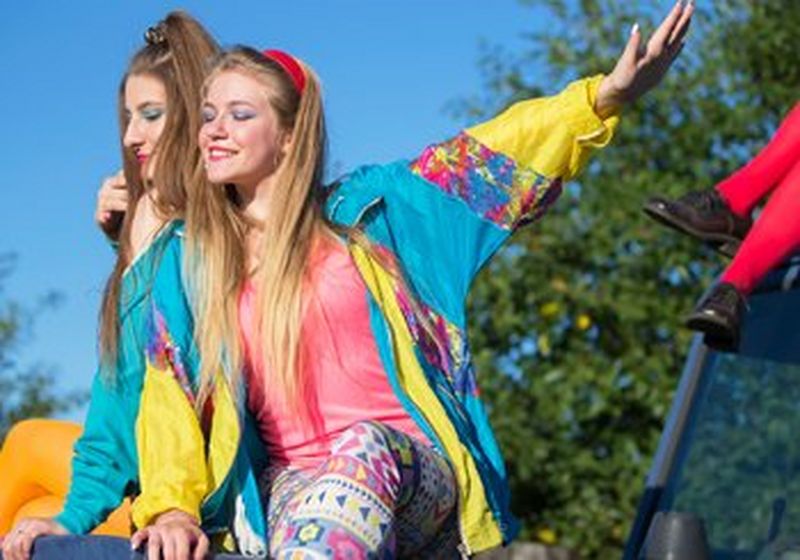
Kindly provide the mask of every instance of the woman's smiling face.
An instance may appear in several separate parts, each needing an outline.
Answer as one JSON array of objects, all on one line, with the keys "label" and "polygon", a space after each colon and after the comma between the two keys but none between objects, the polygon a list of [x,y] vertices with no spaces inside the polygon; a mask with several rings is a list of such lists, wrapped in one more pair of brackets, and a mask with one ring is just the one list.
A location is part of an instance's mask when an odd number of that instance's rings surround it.
[{"label": "woman's smiling face", "polygon": [[215,183],[233,184],[247,188],[253,188],[277,170],[284,154],[287,135],[280,125],[277,114],[269,101],[269,90],[266,84],[245,71],[237,70],[227,70],[220,73],[209,82],[203,106],[203,123],[199,135],[199,142],[209,180]]}]

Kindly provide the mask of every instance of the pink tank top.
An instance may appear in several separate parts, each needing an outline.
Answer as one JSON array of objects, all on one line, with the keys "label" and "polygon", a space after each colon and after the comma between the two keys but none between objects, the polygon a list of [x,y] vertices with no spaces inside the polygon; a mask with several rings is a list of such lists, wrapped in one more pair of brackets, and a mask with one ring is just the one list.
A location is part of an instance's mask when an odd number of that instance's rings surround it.
[{"label": "pink tank top", "polygon": [[246,285],[239,302],[240,325],[245,346],[247,364],[245,374],[248,385],[248,405],[256,417],[262,438],[266,443],[271,460],[304,469],[313,469],[329,456],[332,445],[340,434],[354,423],[364,420],[378,421],[428,444],[428,439],[405,410],[394,393],[382,364],[371,329],[366,287],[343,244],[333,240],[324,240],[318,244],[311,257],[309,278],[305,288],[305,308],[301,334],[301,350],[307,383],[310,416],[298,414],[287,405],[281,393],[270,386],[254,340],[252,324],[256,294],[252,284]]}]

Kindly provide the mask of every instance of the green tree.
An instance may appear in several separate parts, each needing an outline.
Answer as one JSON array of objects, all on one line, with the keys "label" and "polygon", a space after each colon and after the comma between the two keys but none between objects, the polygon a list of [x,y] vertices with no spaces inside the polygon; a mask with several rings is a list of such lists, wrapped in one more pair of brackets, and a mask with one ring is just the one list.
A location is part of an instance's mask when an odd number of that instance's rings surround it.
[{"label": "green tree", "polygon": [[[709,187],[743,164],[764,142],[795,101],[800,72],[795,53],[800,12],[791,0],[718,0],[700,3],[686,49],[666,81],[625,113],[615,139],[565,192],[556,207],[540,222],[522,230],[479,278],[472,292],[470,333],[484,392],[511,473],[513,508],[524,522],[524,538],[556,542],[580,551],[584,558],[619,558],[692,335],[679,322],[719,270],[721,260],[716,254],[649,221],[639,210],[648,194],[680,195],[690,189]],[[486,116],[520,98],[552,92],[572,78],[610,70],[627,39],[627,31],[637,20],[647,34],[671,5],[666,1],[647,8],[626,0],[532,0],[526,3],[549,11],[553,22],[543,31],[528,35],[529,50],[515,56],[495,47],[483,59],[488,95],[462,105],[473,115]]]},{"label": "green tree", "polygon": [[17,421],[31,417],[48,417],[56,413],[67,411],[85,402],[85,397],[79,394],[55,395],[53,391],[54,375],[50,369],[42,365],[21,369],[17,361],[18,353],[35,318],[40,312],[57,304],[59,299],[58,294],[49,294],[33,309],[26,308],[11,300],[4,294],[2,285],[13,267],[13,257],[6,255],[0,255],[0,396],[0,445],[11,426]]}]

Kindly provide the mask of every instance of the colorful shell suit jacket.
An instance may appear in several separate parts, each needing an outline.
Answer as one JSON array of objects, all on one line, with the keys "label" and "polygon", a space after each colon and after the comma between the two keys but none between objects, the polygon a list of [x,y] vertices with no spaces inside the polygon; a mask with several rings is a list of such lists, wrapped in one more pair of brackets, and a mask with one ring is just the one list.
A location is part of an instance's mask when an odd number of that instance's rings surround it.
[{"label": "colorful shell suit jacket", "polygon": [[62,512],[55,519],[73,534],[88,533],[106,518],[122,501],[126,495],[136,495],[139,490],[139,469],[135,437],[135,424],[138,414],[145,367],[147,334],[150,328],[152,298],[156,297],[163,302],[161,306],[174,328],[173,336],[188,348],[192,337],[192,323],[185,320],[187,307],[181,286],[180,223],[173,222],[166,225],[147,248],[135,259],[123,274],[119,302],[120,333],[115,366],[101,363],[93,381],[90,402],[83,433],[75,444],[70,487]]},{"label": "colorful shell suit jacket", "polygon": [[[350,253],[367,286],[371,321],[375,340],[390,383],[403,406],[454,467],[458,487],[461,552],[468,555],[506,543],[514,537],[519,527],[509,509],[509,492],[504,463],[479,395],[466,334],[466,297],[475,275],[517,228],[542,216],[558,197],[563,182],[576,175],[594,150],[609,143],[618,120],[616,116],[600,120],[593,108],[601,76],[576,81],[555,96],[519,102],[495,118],[468,129],[448,141],[427,147],[417,159],[360,168],[331,187],[325,211],[332,222],[362,229],[372,245],[371,251],[351,243]],[[153,431],[150,444],[154,448],[141,479],[158,479],[157,507],[179,507],[191,512],[218,489],[218,482],[235,465],[236,444],[204,454],[202,435],[190,407],[184,403],[186,424],[165,434],[159,415],[141,419],[142,432]],[[226,383],[219,383],[215,414],[232,422],[212,428],[239,442],[237,420],[243,414],[232,411],[221,416],[219,408],[242,406],[243,398],[233,399]],[[160,512],[144,503],[153,497],[144,492],[137,507],[145,518]],[[176,457],[174,440],[193,452]],[[193,466],[204,460],[213,465],[204,471]],[[167,407],[177,410],[180,390],[174,389],[176,401]],[[241,493],[233,499],[243,510]],[[263,555],[260,545],[250,552]]]}]

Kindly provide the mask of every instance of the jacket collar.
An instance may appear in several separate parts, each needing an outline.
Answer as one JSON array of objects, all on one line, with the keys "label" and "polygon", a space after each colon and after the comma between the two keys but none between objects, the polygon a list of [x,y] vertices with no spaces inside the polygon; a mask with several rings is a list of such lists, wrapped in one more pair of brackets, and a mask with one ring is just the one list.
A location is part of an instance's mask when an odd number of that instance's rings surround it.
[{"label": "jacket collar", "polygon": [[383,196],[377,193],[373,187],[374,182],[370,181],[373,170],[372,165],[359,169],[335,182],[328,187],[324,203],[325,216],[332,222],[339,225],[350,227],[358,227],[372,211],[381,206],[384,200]]}]

